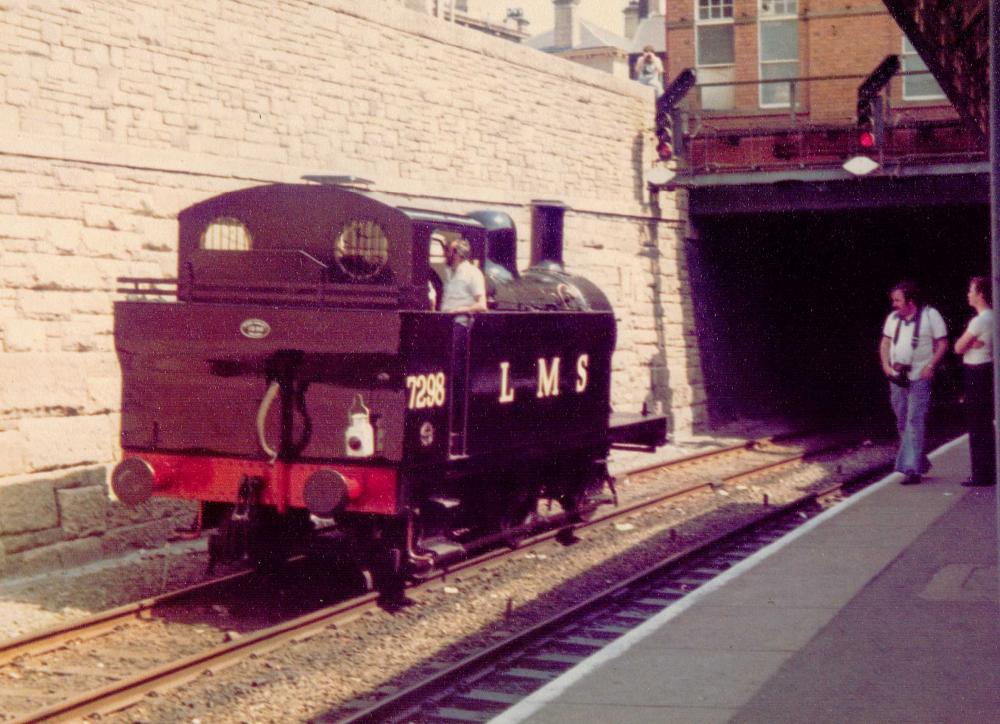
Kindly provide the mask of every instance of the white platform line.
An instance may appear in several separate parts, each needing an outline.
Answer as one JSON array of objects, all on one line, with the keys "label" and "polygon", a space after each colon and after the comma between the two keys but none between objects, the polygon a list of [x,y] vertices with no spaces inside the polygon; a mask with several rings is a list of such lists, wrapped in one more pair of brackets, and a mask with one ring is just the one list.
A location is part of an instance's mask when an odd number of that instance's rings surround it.
[{"label": "white platform line", "polygon": [[[518,724],[561,695],[574,684],[610,661],[620,656],[706,596],[755,566],[802,536],[808,533],[823,522],[841,513],[880,489],[903,478],[902,473],[894,472],[884,478],[811,519],[787,535],[763,548],[685,596],[642,624],[575,666],[516,705],[490,720],[490,724]],[[934,460],[965,441],[968,435],[963,435],[939,447],[928,456]]]}]

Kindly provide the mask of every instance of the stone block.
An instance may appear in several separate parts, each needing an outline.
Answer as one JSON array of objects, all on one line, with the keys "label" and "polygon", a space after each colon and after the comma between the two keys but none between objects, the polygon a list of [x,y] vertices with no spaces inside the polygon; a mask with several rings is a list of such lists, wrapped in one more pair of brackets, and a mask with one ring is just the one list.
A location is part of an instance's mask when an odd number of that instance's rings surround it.
[{"label": "stone block", "polygon": [[111,315],[113,310],[112,298],[112,294],[104,294],[91,292],[74,292],[66,294],[66,299],[68,299],[68,311],[73,314],[102,315]]},{"label": "stone block", "polygon": [[57,417],[27,419],[22,421],[21,428],[25,441],[25,452],[28,471],[35,471],[49,468],[110,460],[112,456],[112,442],[114,435],[110,426],[109,417],[105,415],[70,415]]},{"label": "stone block", "polygon": [[56,490],[56,496],[62,529],[69,538],[79,538],[99,534],[105,530],[106,510],[109,504],[108,496],[103,486],[89,486],[85,487]]},{"label": "stone block", "polygon": [[37,480],[11,484],[0,487],[0,535],[18,534],[56,528],[59,524],[58,511],[52,482]]},{"label": "stone block", "polygon": [[98,560],[103,556],[100,538],[90,538],[85,540],[61,542],[12,554],[8,553],[3,560],[3,575],[8,576],[27,576],[54,570],[71,568]]},{"label": "stone block", "polygon": [[[0,217],[0,238],[9,239],[40,239],[45,238],[49,224],[48,220],[40,218],[3,214]],[[4,250],[8,252],[12,249],[5,243]]]},{"label": "stone block", "polygon": [[93,189],[95,180],[95,171],[91,169],[75,166],[60,166],[55,169],[55,176],[61,186],[71,189],[81,191],[88,191]]},{"label": "stone block", "polygon": [[82,219],[83,202],[81,197],[76,194],[61,192],[50,189],[22,189],[17,192],[17,204],[18,212],[26,216],[32,216],[51,217],[65,219]]},{"label": "stone block", "polygon": [[99,537],[94,536],[83,539],[69,541],[53,546],[59,558],[60,567],[66,569],[81,566],[99,560],[104,557],[103,540]]},{"label": "stone block", "polygon": [[0,476],[17,475],[25,473],[24,448],[20,433],[17,429],[0,431]]},{"label": "stone block", "polygon": [[78,220],[45,219],[46,225],[45,243],[36,245],[36,251],[68,257],[79,255],[80,251],[81,226]]},{"label": "stone block", "polygon": [[[15,289],[23,289],[34,284],[35,280],[30,271],[21,266],[6,266],[0,268],[0,286],[7,295],[13,295]],[[6,239],[2,243],[12,246],[16,243]]]},{"label": "stone block", "polygon": [[[87,399],[85,386],[81,382],[81,376],[85,376],[89,355],[78,355],[28,352],[0,356],[0,412],[36,412],[47,410],[78,411],[86,405]],[[85,368],[85,373],[81,375],[81,367]]]},{"label": "stone block", "polygon": [[32,549],[16,554],[7,554],[4,559],[4,576],[27,576],[57,569],[61,566],[61,562],[58,551],[54,550],[52,545],[47,547]]},{"label": "stone block", "polygon": [[104,288],[108,283],[108,276],[102,270],[96,260],[77,256],[37,255],[27,261],[37,280],[37,288],[43,290],[90,290]]},{"label": "stone block", "polygon": [[181,527],[189,527],[192,519],[197,515],[198,504],[194,502],[164,499],[153,499],[142,504],[135,506],[128,506],[114,501],[106,508],[106,528],[111,529],[134,526],[141,523],[168,518],[182,519]]},{"label": "stone block", "polygon": [[48,323],[37,320],[11,319],[0,324],[0,332],[2,336],[3,350],[8,353],[19,352],[40,352],[45,350],[47,345],[47,333]]},{"label": "stone block", "polygon": [[108,322],[101,318],[85,317],[77,317],[67,322],[56,323],[60,330],[58,337],[61,351],[68,352],[95,352],[102,348],[101,336],[108,336],[110,332]]},{"label": "stone block", "polygon": [[33,289],[18,289],[16,293],[15,307],[23,317],[34,319],[57,319],[68,315],[63,295],[37,291]]},{"label": "stone block", "polygon": [[40,548],[64,541],[67,537],[61,528],[51,528],[46,530],[2,536],[0,540],[5,551],[10,554],[20,553],[28,550]]},{"label": "stone block", "polygon": [[135,525],[108,530],[102,538],[102,551],[104,556],[117,555],[138,548],[155,548],[163,545],[176,529],[184,524],[181,520],[170,518],[165,518]]},{"label": "stone block", "polygon": [[88,377],[86,381],[86,390],[88,397],[88,412],[94,413],[105,412],[116,412],[121,409],[121,391],[122,383],[121,378],[117,373],[114,377],[102,376]]},{"label": "stone block", "polygon": [[93,204],[84,204],[83,210],[84,216],[84,225],[93,228],[116,230],[123,228],[123,225],[118,220],[122,213],[120,209],[110,208],[101,205]]}]

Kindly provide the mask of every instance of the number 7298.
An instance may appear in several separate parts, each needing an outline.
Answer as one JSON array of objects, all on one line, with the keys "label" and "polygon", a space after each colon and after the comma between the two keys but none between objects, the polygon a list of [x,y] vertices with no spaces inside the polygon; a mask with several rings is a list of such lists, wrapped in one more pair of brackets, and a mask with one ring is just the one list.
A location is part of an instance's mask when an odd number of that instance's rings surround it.
[{"label": "number 7298", "polygon": [[406,387],[409,391],[408,409],[424,409],[444,406],[446,395],[446,377],[444,372],[408,375],[405,380]]}]

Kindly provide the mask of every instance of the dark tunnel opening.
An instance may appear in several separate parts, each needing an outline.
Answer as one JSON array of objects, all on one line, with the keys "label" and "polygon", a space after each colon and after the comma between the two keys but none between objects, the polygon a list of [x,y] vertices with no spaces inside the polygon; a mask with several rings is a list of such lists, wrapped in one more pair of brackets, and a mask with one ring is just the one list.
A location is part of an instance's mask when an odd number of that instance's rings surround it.
[{"label": "dark tunnel opening", "polygon": [[[703,217],[697,218],[698,239],[690,242],[688,258],[710,425],[737,419],[782,416],[799,421],[870,421],[877,426],[891,421],[886,385],[878,363],[877,348],[885,316],[891,311],[887,291],[902,278],[916,279],[923,288],[926,301],[938,308],[947,322],[950,342],[960,335],[971,316],[965,296],[969,276],[989,273],[989,210],[984,204],[916,208],[784,213]],[[961,361],[950,351],[935,387],[935,408],[955,406],[959,395]]]}]

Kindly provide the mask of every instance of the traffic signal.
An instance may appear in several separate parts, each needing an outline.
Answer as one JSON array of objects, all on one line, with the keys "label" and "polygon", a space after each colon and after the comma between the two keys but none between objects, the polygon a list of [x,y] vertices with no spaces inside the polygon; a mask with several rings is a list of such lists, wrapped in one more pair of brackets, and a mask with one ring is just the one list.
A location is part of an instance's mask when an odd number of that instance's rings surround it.
[{"label": "traffic signal", "polygon": [[857,105],[857,133],[858,145],[865,150],[870,150],[876,147],[875,109],[874,97],[859,98]]},{"label": "traffic signal", "polygon": [[900,68],[899,56],[889,55],[862,81],[857,90],[857,139],[859,148],[866,151],[877,149],[881,143],[884,130],[884,105],[882,91]]},{"label": "traffic signal", "polygon": [[685,69],[675,77],[656,101],[655,110],[655,128],[657,139],[657,150],[660,160],[665,161],[669,160],[676,154],[679,158],[683,158],[685,151],[680,112],[677,106],[696,82],[696,77],[692,69]]},{"label": "traffic signal", "polygon": [[663,104],[658,103],[656,111],[655,126],[657,141],[657,152],[661,160],[666,161],[673,157],[674,149],[674,120],[673,109]]}]

